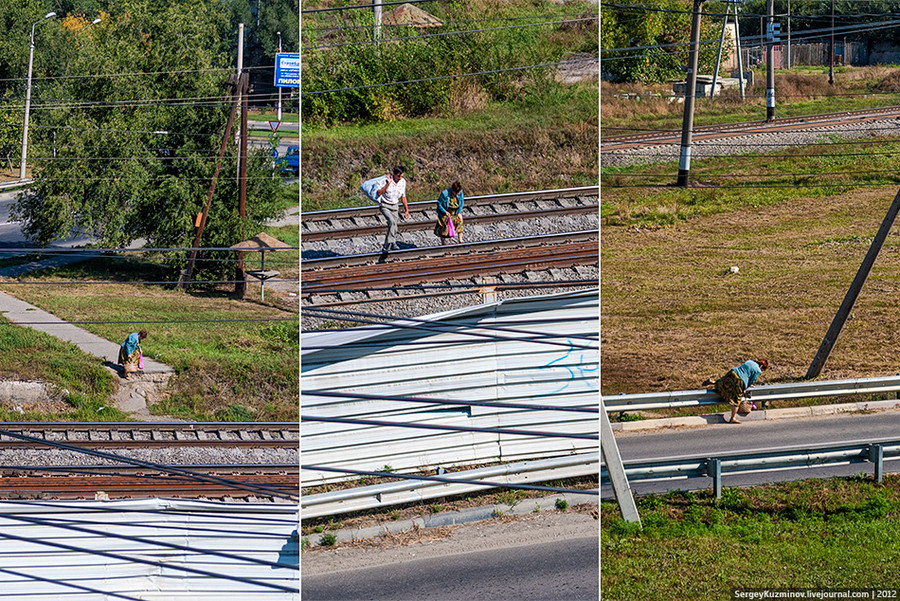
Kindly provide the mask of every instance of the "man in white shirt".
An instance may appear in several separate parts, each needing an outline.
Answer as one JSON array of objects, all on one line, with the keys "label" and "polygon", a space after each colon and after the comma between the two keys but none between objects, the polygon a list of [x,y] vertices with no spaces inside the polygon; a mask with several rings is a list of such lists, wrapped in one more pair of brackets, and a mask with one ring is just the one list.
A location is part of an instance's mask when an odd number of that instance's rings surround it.
[{"label": "man in white shirt", "polygon": [[404,210],[404,218],[409,220],[409,214],[406,193],[406,181],[403,177],[403,168],[399,166],[393,168],[393,175],[387,175],[387,180],[384,186],[377,191],[381,212],[388,224],[388,228],[382,250],[385,254],[391,250],[400,250],[396,240],[398,232],[399,216],[398,200],[403,202]]}]

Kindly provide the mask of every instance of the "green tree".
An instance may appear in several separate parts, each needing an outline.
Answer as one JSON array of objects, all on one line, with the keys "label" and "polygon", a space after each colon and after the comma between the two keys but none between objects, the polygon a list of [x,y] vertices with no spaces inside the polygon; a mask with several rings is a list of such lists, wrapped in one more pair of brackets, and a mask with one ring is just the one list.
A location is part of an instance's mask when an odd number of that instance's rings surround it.
[{"label": "green tree", "polygon": [[[611,7],[601,6],[601,42],[603,70],[613,81],[626,82],[661,82],[683,80],[688,59],[693,3],[688,0],[624,0]],[[720,18],[703,17],[701,21],[699,67],[700,72],[711,73],[714,68],[721,25]],[[707,2],[703,8],[704,12],[723,12],[725,5],[717,2]],[[723,50],[723,60],[727,58],[728,52]]]},{"label": "green tree", "polygon": [[[15,214],[23,223],[24,233],[44,245],[78,230],[96,237],[102,247],[121,247],[143,237],[151,247],[189,246],[193,238],[195,216],[205,202],[230,104],[225,95],[225,81],[233,69],[228,51],[230,22],[217,0],[189,0],[160,3],[154,0],[122,0],[108,3],[111,12],[102,12],[102,23],[88,27],[92,15],[62,15],[47,50],[60,58],[44,70],[48,77],[33,96],[29,159],[35,183],[18,197]],[[229,246],[258,231],[262,221],[274,215],[279,181],[272,178],[271,164],[263,149],[255,152],[250,162],[246,221],[238,219],[235,148],[232,141],[226,154],[203,241],[206,246]]]}]

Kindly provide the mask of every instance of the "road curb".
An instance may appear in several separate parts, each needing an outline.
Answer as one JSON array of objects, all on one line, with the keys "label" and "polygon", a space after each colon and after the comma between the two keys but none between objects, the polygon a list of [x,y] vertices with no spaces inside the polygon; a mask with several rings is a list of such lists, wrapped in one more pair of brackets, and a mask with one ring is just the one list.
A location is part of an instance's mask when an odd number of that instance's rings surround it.
[{"label": "road curb", "polygon": [[[758,410],[745,417],[740,418],[742,422],[751,422],[771,420],[804,418],[867,411],[883,411],[900,409],[900,399],[891,400],[849,403],[842,404],[775,409]],[[698,427],[712,425],[726,424],[726,413],[715,413],[706,415],[646,420],[631,422],[619,422],[611,424],[614,432],[630,432],[652,430],[671,427]]]},{"label": "road curb", "polygon": [[336,535],[336,542],[350,542],[393,534],[399,534],[416,529],[458,525],[491,519],[498,516],[521,515],[550,510],[559,511],[556,507],[556,499],[564,499],[570,506],[587,503],[599,504],[599,495],[571,493],[559,493],[545,497],[525,499],[513,506],[500,504],[472,508],[459,511],[443,512],[413,519],[394,522],[385,522],[378,525],[361,528],[348,528],[330,532],[307,535],[303,537],[309,539],[311,545],[319,545],[321,536],[326,533]]}]

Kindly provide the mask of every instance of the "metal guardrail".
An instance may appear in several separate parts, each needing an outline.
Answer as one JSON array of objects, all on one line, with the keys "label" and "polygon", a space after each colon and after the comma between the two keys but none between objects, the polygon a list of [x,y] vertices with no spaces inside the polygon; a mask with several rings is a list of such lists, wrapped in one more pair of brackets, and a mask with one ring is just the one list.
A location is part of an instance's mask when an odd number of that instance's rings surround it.
[{"label": "metal guardrail", "polygon": [[[745,396],[756,401],[770,401],[861,394],[900,393],[900,375],[886,377],[855,379],[754,386],[749,389]],[[604,396],[603,401],[607,412],[631,411],[722,404],[723,401],[719,395],[711,390],[690,390],[656,393],[627,394]]]},{"label": "metal guardrail", "polygon": [[458,483],[410,480],[347,489],[301,497],[301,518],[304,519],[371,509],[378,509],[401,504],[418,502],[434,498],[456,495],[485,490],[487,486],[471,482],[486,480],[508,484],[531,483],[592,475],[598,473],[599,453],[595,452],[540,460],[520,462],[445,474],[446,479],[460,480]]},{"label": "metal guardrail", "polygon": [[[643,481],[659,481],[706,477],[712,478],[716,499],[721,497],[723,475],[743,473],[775,471],[823,466],[833,466],[872,462],[875,479],[880,483],[883,478],[883,465],[885,460],[900,458],[900,438],[877,442],[841,442],[805,447],[788,447],[764,450],[740,451],[715,456],[703,455],[673,458],[636,460],[623,462],[628,482]],[[601,484],[610,484],[610,478],[605,466],[601,466]]]}]

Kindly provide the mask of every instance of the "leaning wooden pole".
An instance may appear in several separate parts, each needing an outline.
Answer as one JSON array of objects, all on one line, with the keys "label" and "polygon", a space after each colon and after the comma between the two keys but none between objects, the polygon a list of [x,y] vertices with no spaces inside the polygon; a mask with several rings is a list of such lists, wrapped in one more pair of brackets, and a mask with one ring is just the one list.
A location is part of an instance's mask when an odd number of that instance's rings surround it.
[{"label": "leaning wooden pole", "polygon": [[240,97],[235,90],[242,84],[243,76],[239,82],[235,75],[230,75],[227,85],[229,89],[228,94],[234,98],[226,126],[219,152],[216,167],[208,193],[207,199],[199,222],[187,268],[181,272],[177,288],[184,288],[190,281],[198,253],[199,246],[216,186],[221,167]]},{"label": "leaning wooden pole", "polygon": [[900,208],[900,192],[898,192],[860,267],[811,364],[805,377],[807,379],[814,378],[820,374],[855,303],[880,251],[894,223]]}]

